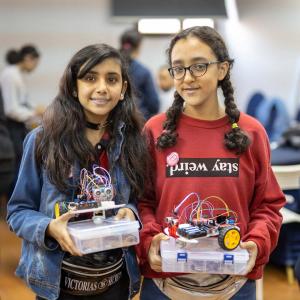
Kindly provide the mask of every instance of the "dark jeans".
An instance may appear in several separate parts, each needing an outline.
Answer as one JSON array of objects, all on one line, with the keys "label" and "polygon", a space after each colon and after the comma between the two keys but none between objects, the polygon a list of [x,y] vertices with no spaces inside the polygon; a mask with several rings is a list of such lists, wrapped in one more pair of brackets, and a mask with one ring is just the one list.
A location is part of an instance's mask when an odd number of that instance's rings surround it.
[{"label": "dark jeans", "polygon": [[[166,296],[167,295],[163,294],[153,281],[153,280],[148,278],[144,278],[143,284],[142,286],[140,300],[172,300]],[[255,300],[256,298],[256,285],[254,280],[248,280],[244,285],[230,300]]]},{"label": "dark jeans", "polygon": [[14,178],[10,191],[10,196],[9,194],[10,197],[13,191],[14,187],[14,186],[17,180],[20,164],[22,158],[23,150],[23,142],[28,132],[26,128],[24,123],[15,121],[7,118],[6,123],[14,148],[15,155],[15,159]]},{"label": "dark jeans", "polygon": [[16,160],[17,166],[19,166],[21,158],[22,158],[23,150],[23,142],[28,132],[24,123],[20,122],[17,122],[7,118],[6,122],[7,126],[11,139],[12,140],[16,156]]},{"label": "dark jeans", "polygon": [[155,283],[154,283],[152,279],[148,278],[144,278],[141,290],[140,299],[141,300],[150,300],[154,299],[157,300],[172,300],[166,296],[166,295],[162,293]]},{"label": "dark jeans", "polygon": [[[58,299],[56,300],[128,300],[129,298],[129,279],[127,274],[124,274],[120,280],[115,284],[110,287],[106,292],[96,295],[88,296],[84,296],[72,295],[61,292]],[[47,299],[37,296],[35,300],[47,300]]]},{"label": "dark jeans", "polygon": [[14,147],[4,120],[0,118],[0,196],[3,194],[8,194],[10,190],[10,187],[15,175],[15,156]]},{"label": "dark jeans", "polygon": [[256,283],[254,280],[250,280],[248,279],[246,283],[244,285],[230,300],[246,300],[244,299],[251,300],[256,300]]}]

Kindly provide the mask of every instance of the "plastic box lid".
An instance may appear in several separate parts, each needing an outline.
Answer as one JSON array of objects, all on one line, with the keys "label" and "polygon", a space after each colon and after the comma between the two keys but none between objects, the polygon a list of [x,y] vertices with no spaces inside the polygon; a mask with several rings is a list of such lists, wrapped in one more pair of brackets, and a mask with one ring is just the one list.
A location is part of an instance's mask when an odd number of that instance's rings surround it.
[{"label": "plastic box lid", "polygon": [[120,234],[133,231],[138,230],[140,225],[138,221],[122,220],[117,220],[117,221],[112,218],[108,218],[103,220],[100,224],[95,224],[92,219],[81,221],[68,223],[68,230],[71,235],[81,240],[93,238],[94,237],[99,238],[110,235]]},{"label": "plastic box lid", "polygon": [[79,251],[84,254],[93,253],[113,249],[132,246],[139,242],[139,222],[137,221],[119,220],[117,221],[112,218],[108,219],[102,219],[100,224],[95,224],[92,219],[70,223],[68,225],[68,230],[72,239]]}]

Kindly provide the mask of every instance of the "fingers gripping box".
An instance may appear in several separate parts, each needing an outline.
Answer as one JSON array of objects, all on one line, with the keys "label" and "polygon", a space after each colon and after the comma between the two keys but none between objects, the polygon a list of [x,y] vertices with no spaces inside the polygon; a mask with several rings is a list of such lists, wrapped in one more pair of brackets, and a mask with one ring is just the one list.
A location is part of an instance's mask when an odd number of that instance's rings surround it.
[{"label": "fingers gripping box", "polygon": [[222,274],[235,274],[244,275],[246,271],[247,263],[249,259],[249,254],[247,250],[242,249],[239,247],[232,251],[228,251],[221,249],[216,238],[203,238],[196,244],[190,244],[179,241],[171,237],[169,240],[161,241],[160,248],[162,260],[162,268],[163,272],[197,273]]},{"label": "fingers gripping box", "polygon": [[96,224],[91,220],[86,220],[77,222],[69,223],[68,228],[69,233],[76,247],[84,254],[97,252],[112,249],[131,246],[139,243],[139,221],[127,221],[120,220],[116,221],[111,218],[109,219],[104,219],[100,224]]}]

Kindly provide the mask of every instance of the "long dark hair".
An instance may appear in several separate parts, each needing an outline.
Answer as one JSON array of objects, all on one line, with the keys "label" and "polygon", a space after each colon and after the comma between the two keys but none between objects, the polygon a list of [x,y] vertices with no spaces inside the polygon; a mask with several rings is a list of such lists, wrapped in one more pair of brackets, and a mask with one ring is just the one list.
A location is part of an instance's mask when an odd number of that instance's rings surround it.
[{"label": "long dark hair", "polygon": [[[218,86],[222,89],[224,97],[225,111],[231,124],[238,123],[240,115],[240,112],[235,103],[233,95],[234,91],[230,79],[230,70],[234,61],[229,56],[227,48],[222,38],[212,27],[202,26],[204,27],[196,26],[187,29],[179,33],[171,40],[169,49],[167,50],[169,63],[171,66],[171,56],[174,45],[181,39],[185,39],[189,36],[193,36],[196,37],[210,47],[216,56],[217,60],[221,62],[227,61],[229,63],[230,67],[224,79],[218,82]],[[163,125],[163,131],[158,139],[157,144],[157,148],[167,148],[175,145],[178,135],[176,131],[177,122],[182,111],[184,100],[177,92],[175,92],[174,101],[172,105],[166,113],[167,118]],[[234,151],[238,154],[242,153],[246,150],[250,143],[249,137],[245,134],[239,126],[232,126],[231,130],[225,134],[224,141],[227,148]]]},{"label": "long dark hair", "polygon": [[[143,190],[145,174],[147,167],[147,151],[146,143],[141,133],[142,127],[142,120],[136,108],[132,93],[131,85],[123,59],[117,50],[105,44],[97,44],[88,46],[82,49],[75,54],[67,66],[60,82],[59,92],[52,103],[47,109],[43,117],[42,128],[38,137],[36,147],[36,156],[38,163],[43,165],[47,172],[50,180],[60,191],[64,191],[68,188],[67,179],[75,160],[79,162],[81,167],[87,167],[91,162],[95,160],[95,150],[85,135],[85,117],[83,109],[76,95],[77,85],[77,79],[83,77],[96,65],[109,58],[113,58],[120,62],[122,77],[123,82],[127,81],[127,89],[125,93],[123,101],[119,101],[115,108],[111,111],[108,117],[109,122],[108,131],[110,138],[107,152],[110,151],[116,146],[116,137],[119,133],[118,131],[120,122],[125,122],[125,127],[123,132],[124,136],[120,158],[120,164],[132,188],[132,192],[139,196]],[[111,162],[110,170],[114,168],[114,162]]]}]

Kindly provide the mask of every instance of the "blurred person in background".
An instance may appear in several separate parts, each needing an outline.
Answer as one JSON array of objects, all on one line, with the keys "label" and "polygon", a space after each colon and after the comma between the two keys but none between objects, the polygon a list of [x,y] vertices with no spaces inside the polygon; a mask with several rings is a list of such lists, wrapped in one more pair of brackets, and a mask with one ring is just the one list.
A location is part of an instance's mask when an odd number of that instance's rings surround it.
[{"label": "blurred person in background", "polygon": [[158,72],[158,76],[157,78],[159,90],[160,108],[159,112],[166,112],[166,111],[172,104],[174,97],[174,91],[175,93],[174,87],[173,80],[169,73],[167,65],[164,65],[159,68]]},{"label": "blurred person in background", "polygon": [[43,109],[40,107],[34,109],[28,100],[28,95],[23,76],[23,74],[32,72],[38,64],[40,55],[37,49],[31,45],[24,45],[19,51],[15,50],[9,50],[6,55],[6,61],[8,64],[4,69],[0,75],[0,85],[7,128],[14,146],[15,158],[15,178],[17,175],[22,154],[23,141],[28,131],[26,125],[36,122],[37,117],[41,116]]},{"label": "blurred person in background", "polygon": [[8,131],[6,125],[3,105],[3,101],[0,90],[0,142],[1,140],[0,147],[0,218],[3,218],[5,216],[6,212],[7,195],[9,191],[9,188],[13,180],[14,176],[14,161],[15,155],[13,145]]},{"label": "blurred person in background", "polygon": [[144,116],[146,120],[152,116],[158,113],[159,109],[159,100],[154,84],[150,71],[143,65],[137,60],[140,51],[140,47],[142,40],[142,36],[136,29],[131,29],[124,32],[121,37],[120,40],[121,47],[120,48],[121,52],[128,62],[129,66],[129,74],[132,79],[137,96],[138,100],[138,106]]}]

